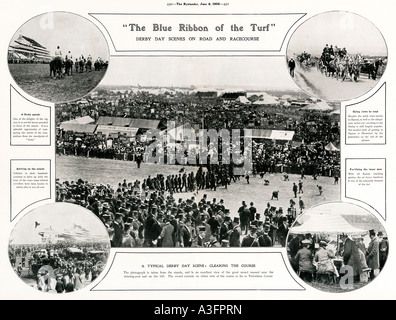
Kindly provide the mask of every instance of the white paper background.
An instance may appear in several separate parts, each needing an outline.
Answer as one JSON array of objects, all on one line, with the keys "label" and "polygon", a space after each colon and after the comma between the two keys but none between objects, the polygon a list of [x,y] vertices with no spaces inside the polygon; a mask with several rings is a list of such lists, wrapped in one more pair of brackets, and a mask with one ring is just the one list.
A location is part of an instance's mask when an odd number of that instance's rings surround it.
[{"label": "white paper background", "polygon": [[[374,3],[366,0],[360,1],[335,0],[326,2],[310,1],[276,1],[272,2],[256,1],[228,1],[229,6],[207,7],[181,7],[167,6],[167,1],[101,1],[80,1],[70,0],[66,2],[42,1],[38,2],[24,1],[12,2],[2,1],[0,5],[2,16],[0,51],[3,56],[0,65],[1,80],[0,85],[1,109],[1,144],[3,156],[1,158],[1,180],[3,184],[1,199],[3,209],[0,219],[0,263],[2,288],[0,295],[1,299],[44,299],[44,294],[28,287],[19,279],[10,266],[7,249],[10,233],[18,218],[10,223],[9,159],[23,159],[28,157],[34,159],[54,159],[54,147],[11,147],[9,135],[10,113],[10,84],[18,88],[9,73],[6,58],[6,52],[10,41],[15,32],[28,20],[37,15],[52,11],[66,11],[78,14],[93,21],[88,13],[210,13],[274,13],[291,12],[308,13],[300,22],[324,11],[342,10],[356,13],[371,21],[382,33],[388,46],[389,60],[385,76],[380,80],[387,82],[387,144],[372,146],[341,146],[342,154],[342,166],[345,158],[389,158],[387,170],[387,193],[391,199],[395,192],[392,182],[396,180],[393,158],[395,147],[393,118],[395,111],[390,101],[396,101],[394,86],[396,86],[394,74],[396,70],[394,63],[396,50],[394,32],[396,25],[394,17],[394,2],[389,0]],[[341,299],[338,294],[325,293],[306,286],[306,291],[273,291],[269,292],[261,291],[227,291],[222,293],[214,292],[176,292],[172,291],[166,292],[166,299],[215,299],[220,297],[225,299]],[[384,299],[395,298],[394,288],[396,283],[393,271],[396,267],[396,258],[392,249],[396,226],[395,214],[391,210],[384,225],[389,234],[390,252],[386,267],[380,275],[373,283],[358,290],[342,294],[342,299]],[[61,296],[46,294],[45,299],[160,299],[164,297],[164,292],[117,292],[89,291],[89,287],[78,292]],[[98,24],[104,35],[109,37],[102,26]],[[285,44],[279,54],[285,54]],[[286,38],[286,45],[293,28]],[[113,50],[110,46],[110,54],[114,54]],[[341,114],[341,124],[345,115]],[[342,188],[342,195],[346,194]],[[162,54],[157,52],[152,55]]]}]

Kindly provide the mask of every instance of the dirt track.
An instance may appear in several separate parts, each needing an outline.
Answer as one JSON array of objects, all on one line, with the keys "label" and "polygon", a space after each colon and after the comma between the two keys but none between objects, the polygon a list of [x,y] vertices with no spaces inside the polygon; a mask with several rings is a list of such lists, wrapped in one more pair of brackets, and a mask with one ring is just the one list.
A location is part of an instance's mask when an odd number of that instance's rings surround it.
[{"label": "dirt track", "polygon": [[321,73],[316,67],[304,68],[297,65],[295,71],[295,75],[294,79],[300,88],[309,94],[327,101],[339,101],[350,100],[361,96],[371,90],[378,83],[378,79],[376,80],[368,79],[367,74],[361,74],[356,82],[349,78],[346,78],[345,81],[337,80],[336,78],[328,77]]}]

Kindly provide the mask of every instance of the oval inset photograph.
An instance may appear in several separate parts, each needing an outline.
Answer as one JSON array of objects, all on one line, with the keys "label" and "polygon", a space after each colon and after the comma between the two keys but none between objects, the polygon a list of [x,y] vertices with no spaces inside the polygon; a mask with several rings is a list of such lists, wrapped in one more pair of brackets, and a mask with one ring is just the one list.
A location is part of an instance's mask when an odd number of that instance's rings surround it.
[{"label": "oval inset photograph", "polygon": [[99,29],[89,20],[81,16],[66,12],[50,12],[32,18],[20,27],[11,40],[8,50],[8,64],[10,73],[17,84],[22,90],[33,97],[44,101],[56,103],[72,101],[80,98],[95,88],[105,75],[109,62],[109,49],[106,39]]},{"label": "oval inset photograph", "polygon": [[388,255],[389,245],[387,234],[381,223],[375,216],[365,209],[354,204],[339,202],[331,202],[313,207],[298,217],[290,230],[287,240],[287,251],[290,264],[299,277],[310,286],[323,291],[333,293],[346,292],[358,289],[372,282],[381,272],[385,266]]},{"label": "oval inset photograph", "polygon": [[101,221],[91,212],[83,207],[68,203],[53,203],[36,208],[26,214],[15,226],[11,234],[9,242],[9,258],[13,269],[23,282],[39,291],[62,294],[82,289],[92,283],[102,272],[107,262],[110,251],[110,240],[106,229]]},{"label": "oval inset photograph", "polygon": [[309,94],[326,101],[344,101],[359,97],[370,91],[380,80],[387,66],[388,54],[386,43],[381,33],[376,26],[366,19],[356,14],[342,11],[333,11],[319,14],[302,23],[291,36],[287,49],[287,67],[291,76],[299,87]]}]

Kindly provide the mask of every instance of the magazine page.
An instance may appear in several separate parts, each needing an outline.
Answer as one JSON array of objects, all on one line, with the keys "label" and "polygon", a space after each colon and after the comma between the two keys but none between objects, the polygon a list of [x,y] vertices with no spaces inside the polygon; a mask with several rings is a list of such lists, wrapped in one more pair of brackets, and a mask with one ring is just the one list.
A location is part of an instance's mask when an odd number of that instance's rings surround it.
[{"label": "magazine page", "polygon": [[[391,1],[334,1],[323,3],[307,0],[296,2],[228,1],[150,1],[84,2],[72,0],[66,3],[45,1],[2,4],[5,23],[1,33],[1,99],[2,143],[1,172],[3,184],[0,240],[2,299],[95,300],[103,299],[154,300],[188,300],[351,299],[394,299],[392,271],[396,263],[391,243],[396,221],[387,202],[394,194],[393,138],[394,62],[395,43]],[[241,314],[238,305],[172,310],[159,303],[152,314]]]}]

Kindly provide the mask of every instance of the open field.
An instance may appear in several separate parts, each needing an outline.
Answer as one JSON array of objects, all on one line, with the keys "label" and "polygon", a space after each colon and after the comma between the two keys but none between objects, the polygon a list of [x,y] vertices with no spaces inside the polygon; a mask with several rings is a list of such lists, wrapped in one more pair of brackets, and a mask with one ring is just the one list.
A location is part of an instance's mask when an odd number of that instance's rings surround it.
[{"label": "open field", "polygon": [[[165,165],[142,163],[141,168],[138,170],[136,162],[67,156],[56,156],[56,176],[61,182],[66,181],[76,181],[80,178],[91,183],[101,183],[116,186],[125,179],[129,182],[135,181],[137,179],[142,180],[148,177],[149,175],[154,176],[158,174],[168,175],[171,174],[177,174],[182,167],[178,165]],[[277,207],[282,207],[285,214],[289,205],[289,200],[294,197],[292,190],[293,181],[298,183],[300,175],[295,175],[289,174],[289,181],[283,181],[283,174],[266,174],[262,180],[259,176],[250,178],[249,186],[244,178],[228,186],[228,188],[218,187],[216,191],[206,190],[200,190],[196,197],[199,201],[203,194],[207,194],[209,201],[216,197],[217,201],[224,199],[225,206],[230,209],[230,216],[238,216],[237,211],[243,200],[249,203],[253,201],[258,211],[262,216],[268,202]],[[340,201],[340,183],[336,186],[332,177],[319,177],[315,181],[312,176],[307,176],[303,181],[303,189],[304,193],[297,195],[302,197],[305,204],[306,209],[324,202]],[[189,198],[193,195],[191,192],[183,192],[174,195],[176,199],[180,198],[184,199]],[[271,200],[272,191],[279,190],[279,200]],[[196,171],[198,167],[185,167],[187,172]],[[324,193],[320,196],[316,185],[321,185]],[[264,185],[264,179],[269,180],[271,183],[267,186]],[[295,200],[298,209],[298,197]]]},{"label": "open field", "polygon": [[104,70],[80,73],[76,73],[74,68],[72,76],[65,76],[61,79],[55,79],[50,77],[50,69],[49,64],[9,64],[9,70],[15,81],[22,90],[35,98],[54,103],[74,100],[82,97],[95,88],[99,83],[103,77],[106,71]]}]

